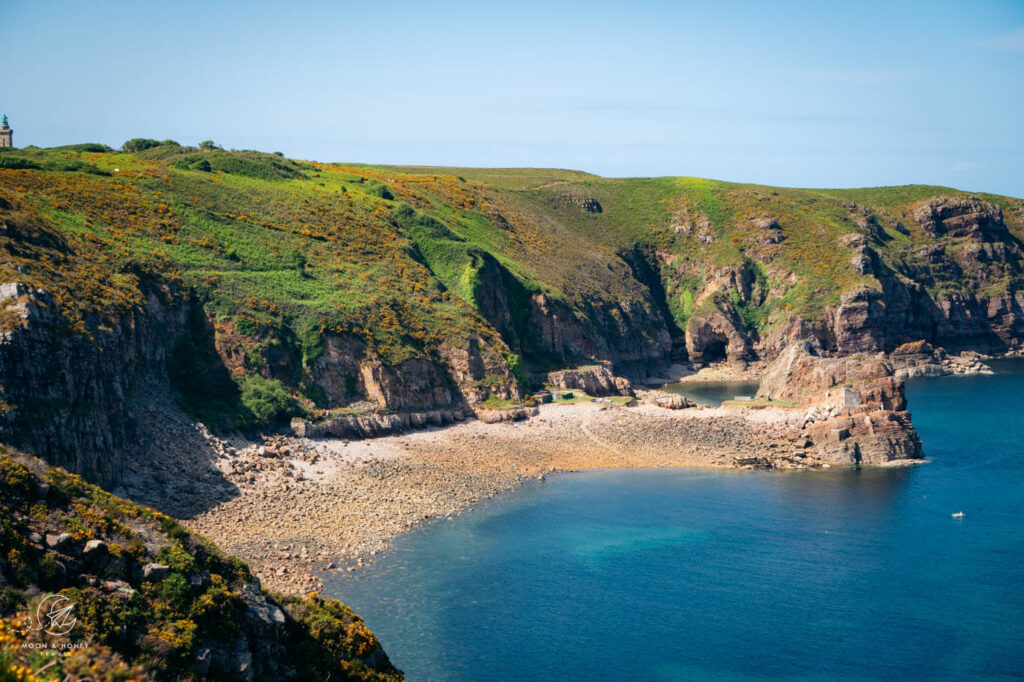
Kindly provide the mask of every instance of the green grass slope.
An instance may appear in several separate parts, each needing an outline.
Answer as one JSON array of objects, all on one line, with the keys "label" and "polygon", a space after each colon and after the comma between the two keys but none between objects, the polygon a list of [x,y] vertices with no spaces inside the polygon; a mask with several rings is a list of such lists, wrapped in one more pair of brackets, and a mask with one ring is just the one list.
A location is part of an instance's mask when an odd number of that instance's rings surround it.
[{"label": "green grass slope", "polygon": [[[0,446],[0,680],[248,679],[293,679],[402,680],[360,618],[339,602],[312,595],[306,598],[280,597],[263,592],[245,564],[218,551],[209,541],[188,531],[167,516],[113,496],[39,460]],[[54,634],[38,629],[38,602],[54,593],[65,598],[76,624],[69,631]]]},{"label": "green grass slope", "polygon": [[[441,348],[467,349],[480,339],[525,381],[527,370],[571,362],[565,355],[549,357],[519,336],[536,297],[582,321],[603,315],[601,331],[638,324],[620,316],[621,309],[660,309],[675,337],[724,309],[755,339],[763,339],[799,319],[820,322],[847,292],[882,287],[874,277],[859,271],[843,241],[852,233],[866,234],[884,262],[905,268],[926,267],[929,256],[921,250],[937,243],[910,219],[916,206],[928,198],[975,196],[948,188],[916,186],[842,190],[789,189],[688,178],[613,179],[558,169],[484,169],[326,164],[290,160],[274,154],[190,148],[152,141],[139,152],[117,152],[95,145],[0,152],[0,211],[16,229],[0,236],[0,280],[42,287],[53,294],[74,332],[83,334],[141,300],[140,282],[155,276],[193,292],[217,326],[218,337],[238,341],[230,373],[253,404],[235,421],[278,419],[327,407],[310,371],[328,334],[342,334],[366,344],[389,367],[416,358],[441,363]],[[1024,208],[1018,198],[978,195],[1002,209],[1013,240],[1024,236]],[[986,282],[986,293],[1013,293],[1020,277],[1012,268]],[[936,295],[962,287],[955,273],[938,274],[922,284]],[[508,307],[505,321],[488,309],[499,270]],[[246,377],[258,374],[271,384],[246,387]],[[645,282],[638,274],[638,260],[653,273]],[[578,361],[615,361],[592,353]]]}]

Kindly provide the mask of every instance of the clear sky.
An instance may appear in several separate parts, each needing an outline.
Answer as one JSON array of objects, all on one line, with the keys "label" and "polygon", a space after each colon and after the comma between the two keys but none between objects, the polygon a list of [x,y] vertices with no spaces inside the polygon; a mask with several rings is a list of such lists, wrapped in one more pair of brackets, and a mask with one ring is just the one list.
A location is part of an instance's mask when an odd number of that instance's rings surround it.
[{"label": "clear sky", "polygon": [[47,146],[95,140],[117,146],[130,137],[172,138],[189,145],[209,138],[226,147],[281,151],[292,157],[330,161],[487,166],[567,167],[613,176],[688,175],[780,185],[825,187],[925,183],[1024,196],[1024,0],[921,0],[782,2],[419,2],[193,2],[1,0],[0,5],[0,109],[10,116],[16,144]]}]

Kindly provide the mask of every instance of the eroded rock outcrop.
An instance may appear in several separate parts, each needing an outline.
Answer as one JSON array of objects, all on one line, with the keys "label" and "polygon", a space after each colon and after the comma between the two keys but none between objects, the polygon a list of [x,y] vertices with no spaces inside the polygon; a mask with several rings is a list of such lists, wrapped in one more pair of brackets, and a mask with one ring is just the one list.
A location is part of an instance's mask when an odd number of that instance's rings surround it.
[{"label": "eroded rock outcrop", "polygon": [[462,408],[467,404],[479,402],[492,395],[501,399],[522,399],[522,390],[508,365],[497,351],[477,334],[471,334],[464,347],[446,344],[439,347],[440,362],[433,362],[425,358],[412,358],[393,365],[386,365],[377,354],[362,341],[349,335],[325,334],[321,355],[311,364],[310,372],[317,385],[324,390],[327,408],[343,407],[355,402],[368,401],[380,408],[389,410],[426,411]]},{"label": "eroded rock outcrop", "polygon": [[735,311],[729,309],[715,311],[707,315],[693,318],[686,328],[686,345],[691,361],[697,364],[726,360],[745,360],[753,357],[749,336]]},{"label": "eroded rock outcrop", "polygon": [[805,449],[812,450],[819,459],[838,464],[883,464],[894,461],[920,459],[923,455],[919,438],[911,423],[901,382],[895,378],[892,365],[884,355],[832,357],[820,355],[808,341],[793,343],[767,368],[757,395],[762,398],[798,403],[805,411],[799,427]]},{"label": "eroded rock outcrop", "polygon": [[992,374],[992,370],[984,364],[982,355],[973,351],[964,351],[957,355],[950,355],[942,347],[936,348],[924,341],[918,341],[903,344],[892,351],[889,355],[897,380],[918,377],[931,377],[955,374]]},{"label": "eroded rock outcrop", "polygon": [[974,197],[964,198],[939,197],[922,203],[914,212],[913,217],[916,225],[933,236],[947,235],[968,238],[978,241],[993,241],[1005,238],[1008,234],[1000,207],[991,204]]},{"label": "eroded rock outcrop", "polygon": [[587,213],[601,213],[603,209],[600,203],[594,198],[577,189],[569,189],[565,190],[557,189],[552,195],[560,202],[574,207]]},{"label": "eroded rock outcrop", "polygon": [[550,372],[543,376],[541,383],[563,389],[582,391],[591,396],[628,395],[633,395],[632,383],[626,378],[614,376],[608,367],[603,365],[596,365]]}]

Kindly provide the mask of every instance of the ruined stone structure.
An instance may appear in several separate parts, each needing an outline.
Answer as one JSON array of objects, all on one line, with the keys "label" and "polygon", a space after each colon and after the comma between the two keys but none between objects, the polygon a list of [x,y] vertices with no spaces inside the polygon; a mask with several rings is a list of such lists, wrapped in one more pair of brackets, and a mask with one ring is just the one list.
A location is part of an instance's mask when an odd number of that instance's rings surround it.
[{"label": "ruined stone structure", "polygon": [[8,124],[8,120],[6,115],[3,115],[2,119],[0,119],[0,147],[13,147],[13,131]]}]

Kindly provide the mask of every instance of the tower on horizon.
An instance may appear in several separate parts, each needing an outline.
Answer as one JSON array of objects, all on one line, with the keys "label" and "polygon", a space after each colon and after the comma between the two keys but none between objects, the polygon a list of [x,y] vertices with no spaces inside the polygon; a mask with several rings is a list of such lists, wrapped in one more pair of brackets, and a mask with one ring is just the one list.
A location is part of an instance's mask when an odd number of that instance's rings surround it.
[{"label": "tower on horizon", "polygon": [[0,148],[7,147],[5,148],[13,147],[13,131],[9,126],[6,114],[4,114],[0,120]]}]

